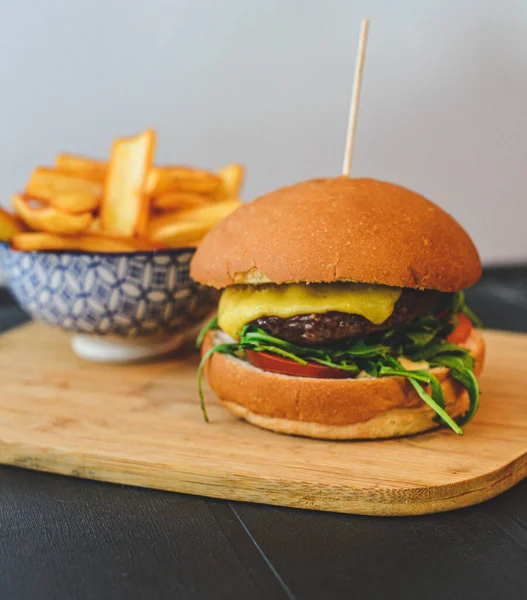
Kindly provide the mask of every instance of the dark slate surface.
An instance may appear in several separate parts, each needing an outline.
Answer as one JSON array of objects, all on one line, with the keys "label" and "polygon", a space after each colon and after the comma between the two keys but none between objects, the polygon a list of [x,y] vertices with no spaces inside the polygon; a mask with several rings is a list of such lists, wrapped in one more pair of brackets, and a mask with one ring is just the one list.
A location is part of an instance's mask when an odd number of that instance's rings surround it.
[{"label": "dark slate surface", "polygon": [[[517,600],[527,599],[527,481],[488,503],[451,513],[413,518],[376,518],[322,513],[214,500],[79,480],[0,466],[0,600],[72,599],[257,598],[369,598],[442,599],[447,598]],[[488,268],[481,282],[467,294],[471,305],[489,327],[527,332],[527,267]],[[0,331],[21,324],[26,318],[13,304],[8,293],[0,289]]]}]

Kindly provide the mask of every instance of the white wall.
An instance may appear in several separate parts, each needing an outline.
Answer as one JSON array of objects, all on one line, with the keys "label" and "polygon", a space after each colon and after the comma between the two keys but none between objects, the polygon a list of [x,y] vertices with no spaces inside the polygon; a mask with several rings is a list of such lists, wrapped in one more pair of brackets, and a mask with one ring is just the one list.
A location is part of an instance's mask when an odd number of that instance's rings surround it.
[{"label": "white wall", "polygon": [[312,176],[339,174],[359,24],[363,16],[372,19],[366,66],[354,174],[385,178],[418,190],[451,211],[472,233],[486,261],[526,260],[527,106],[527,2],[523,0],[323,0],[91,0],[0,0],[0,78],[1,92],[0,196],[3,202],[25,182],[33,165],[50,163],[57,151],[70,150],[105,157],[112,137],[134,133],[151,124],[159,131],[158,160],[214,167],[238,159],[248,164],[247,199],[277,186]]}]

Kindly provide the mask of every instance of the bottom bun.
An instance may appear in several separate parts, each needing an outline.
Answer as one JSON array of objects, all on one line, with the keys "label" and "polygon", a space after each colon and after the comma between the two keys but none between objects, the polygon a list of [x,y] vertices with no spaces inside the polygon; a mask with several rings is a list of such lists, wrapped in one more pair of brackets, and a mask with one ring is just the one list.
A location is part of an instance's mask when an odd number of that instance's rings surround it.
[{"label": "bottom bun", "polygon": [[[415,434],[438,427],[434,411],[423,402],[406,378],[398,377],[354,379],[321,379],[289,376],[261,370],[244,361],[230,355],[215,353],[209,361],[205,372],[211,387],[226,407],[238,416],[257,426],[281,433],[324,439],[341,440],[386,438]],[[443,388],[447,413],[454,418],[463,415],[469,408],[468,392],[454,379],[450,377],[448,368],[437,368],[432,370]],[[485,344],[480,333],[474,330],[465,344],[476,360],[475,372],[478,376],[483,367]],[[203,345],[203,353],[220,341],[218,332],[209,332]]]}]

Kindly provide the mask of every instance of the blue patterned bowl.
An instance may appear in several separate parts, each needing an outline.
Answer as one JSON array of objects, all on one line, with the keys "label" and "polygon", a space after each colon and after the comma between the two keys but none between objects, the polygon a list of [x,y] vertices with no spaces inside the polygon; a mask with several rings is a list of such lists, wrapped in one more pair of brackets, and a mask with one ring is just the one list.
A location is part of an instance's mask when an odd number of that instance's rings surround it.
[{"label": "blue patterned bowl", "polygon": [[215,309],[218,295],[216,291],[202,286],[190,279],[189,266],[194,250],[184,249],[116,254],[106,253],[56,252],[30,252],[14,251],[4,244],[0,244],[0,262],[9,288],[22,307],[35,319],[78,335],[73,341],[73,348],[79,354],[87,358],[106,361],[127,361],[150,357],[173,349],[183,343]]}]

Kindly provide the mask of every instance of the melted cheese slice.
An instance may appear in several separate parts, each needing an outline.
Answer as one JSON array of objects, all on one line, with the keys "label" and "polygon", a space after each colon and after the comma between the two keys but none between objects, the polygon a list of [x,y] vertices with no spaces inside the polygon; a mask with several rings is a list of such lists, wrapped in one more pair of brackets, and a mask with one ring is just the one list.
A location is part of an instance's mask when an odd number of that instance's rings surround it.
[{"label": "melted cheese slice", "polygon": [[218,312],[219,327],[235,339],[244,325],[260,317],[267,316],[274,316],[285,318],[303,314],[322,313],[333,311],[361,315],[376,325],[383,322],[392,314],[395,304],[401,295],[402,289],[378,285],[371,285],[355,283],[315,284],[293,284],[253,286],[245,285],[238,285],[227,287],[221,296]]}]

